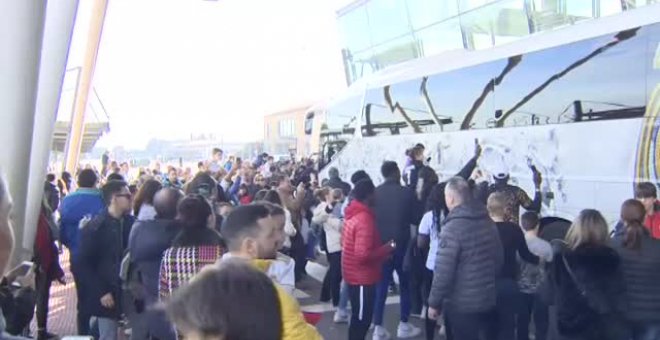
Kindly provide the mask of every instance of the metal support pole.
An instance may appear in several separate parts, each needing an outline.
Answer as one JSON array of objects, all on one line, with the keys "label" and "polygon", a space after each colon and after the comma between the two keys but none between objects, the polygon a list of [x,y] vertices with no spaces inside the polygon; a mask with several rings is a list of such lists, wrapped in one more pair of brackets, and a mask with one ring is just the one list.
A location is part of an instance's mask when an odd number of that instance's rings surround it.
[{"label": "metal support pole", "polygon": [[84,121],[86,108],[91,87],[104,23],[108,0],[95,0],[93,11],[88,34],[87,47],[80,77],[80,82],[76,92],[74,106],[74,111],[68,143],[69,147],[67,150],[65,168],[69,172],[74,173],[78,165],[84,131]]}]

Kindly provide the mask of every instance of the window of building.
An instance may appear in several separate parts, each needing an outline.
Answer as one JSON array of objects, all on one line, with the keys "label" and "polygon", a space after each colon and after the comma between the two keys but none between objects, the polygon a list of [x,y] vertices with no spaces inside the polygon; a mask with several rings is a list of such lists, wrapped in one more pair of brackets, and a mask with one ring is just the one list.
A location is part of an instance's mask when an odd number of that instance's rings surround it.
[{"label": "window of building", "polygon": [[460,12],[464,12],[481,7],[494,2],[499,1],[501,0],[457,0]]},{"label": "window of building", "polygon": [[352,53],[366,49],[371,46],[369,25],[366,8],[366,5],[362,5],[344,14],[338,18],[338,23],[344,46],[347,49]]},{"label": "window of building", "polygon": [[519,64],[495,89],[495,103],[498,119],[498,126],[519,126],[564,123],[579,121],[635,117],[643,115],[646,97],[645,88],[645,42],[637,30],[629,30],[613,35],[592,39],[524,55]]},{"label": "window of building", "polygon": [[371,34],[371,40],[374,46],[389,40],[403,35],[410,32],[411,30],[407,14],[407,10],[405,5],[406,1],[396,0],[379,0],[375,1],[369,1],[366,6],[369,20],[369,30]]},{"label": "window of building", "polygon": [[295,130],[295,120],[291,119],[285,119],[287,120],[282,120],[278,122],[278,127],[279,137],[293,137],[296,135]]},{"label": "window of building", "polygon": [[466,37],[466,41],[469,48],[476,49],[483,49],[520,39],[520,38],[530,34],[529,24],[525,10],[524,0],[506,0],[487,5],[461,15],[461,25]]},{"label": "window of building", "polygon": [[418,45],[415,41],[412,35],[408,34],[400,38],[394,39],[375,47],[372,60],[375,64],[377,69],[381,69],[391,65],[416,58],[420,56],[418,49]]},{"label": "window of building", "polygon": [[424,28],[454,16],[458,15],[458,4],[456,0],[445,0],[441,1],[437,0],[407,0],[406,3],[410,20],[411,26],[415,30]]},{"label": "window of building", "polygon": [[418,43],[419,54],[422,56],[430,56],[438,54],[445,51],[460,49],[463,49],[463,40],[460,28],[459,19],[455,18],[431,26],[414,33]]}]

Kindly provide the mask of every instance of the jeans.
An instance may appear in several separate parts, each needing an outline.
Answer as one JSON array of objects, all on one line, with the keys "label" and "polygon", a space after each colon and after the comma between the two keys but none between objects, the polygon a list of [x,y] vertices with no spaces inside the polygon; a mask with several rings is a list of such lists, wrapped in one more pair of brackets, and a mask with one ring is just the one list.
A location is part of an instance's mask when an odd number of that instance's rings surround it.
[{"label": "jeans", "polygon": [[364,340],[369,330],[373,316],[374,308],[374,302],[376,291],[376,285],[349,285],[349,293],[352,307],[351,316],[351,321],[349,327],[349,340]]},{"label": "jeans", "polygon": [[306,245],[306,253],[307,259],[312,259],[310,260],[316,259],[316,247],[318,244],[318,238],[316,234],[310,228]]},{"label": "jeans", "polygon": [[410,314],[411,297],[409,283],[409,273],[403,271],[403,261],[406,250],[405,248],[397,248],[394,253],[393,258],[385,262],[383,266],[382,279],[377,285],[376,294],[376,298],[374,310],[374,324],[378,326],[382,326],[384,313],[385,302],[388,294],[388,290],[393,271],[396,271],[399,278],[400,310],[401,310],[400,321],[407,322]]},{"label": "jeans", "polygon": [[660,340],[660,324],[656,323],[636,323],[632,325],[633,335],[633,340]]},{"label": "jeans", "polygon": [[340,289],[342,280],[341,265],[341,252],[334,252],[327,255],[329,263],[329,268],[324,278],[323,285],[324,289],[327,289],[332,300],[333,306],[336,307],[339,305],[340,297]]},{"label": "jeans", "polygon": [[338,309],[345,311],[348,309],[349,297],[349,288],[348,284],[344,281],[342,279],[340,289],[340,294],[338,306]]},{"label": "jeans", "polygon": [[97,317],[93,317],[93,318],[98,326],[99,332],[99,340],[116,340],[118,335],[118,329],[119,325],[117,320],[109,318]]},{"label": "jeans", "polygon": [[447,319],[452,331],[452,338],[455,340],[480,340],[482,339],[493,340],[494,336],[490,330],[489,331],[495,317],[494,312],[466,313],[457,312],[451,309],[446,311],[448,317]]},{"label": "jeans", "polygon": [[540,297],[536,294],[532,294],[520,293],[520,310],[517,319],[517,340],[529,340],[529,325],[533,313],[535,329],[535,340],[546,340],[548,333],[549,323],[548,306],[542,302]]},{"label": "jeans", "polygon": [[507,278],[497,279],[496,285],[497,289],[497,300],[496,304],[497,314],[497,328],[498,340],[511,340],[515,339],[515,318],[517,313],[520,309],[519,298],[520,292],[516,281]]}]

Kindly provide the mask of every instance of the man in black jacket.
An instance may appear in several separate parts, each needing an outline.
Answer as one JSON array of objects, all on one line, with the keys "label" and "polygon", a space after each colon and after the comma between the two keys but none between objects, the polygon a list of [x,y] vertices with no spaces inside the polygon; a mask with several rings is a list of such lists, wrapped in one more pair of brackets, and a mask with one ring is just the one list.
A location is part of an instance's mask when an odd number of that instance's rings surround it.
[{"label": "man in black jacket", "polygon": [[338,169],[332,166],[328,171],[329,179],[326,184],[327,186],[333,189],[339,189],[343,191],[344,196],[348,196],[351,190],[351,186],[347,183],[343,181],[340,177]]},{"label": "man in black jacket", "polygon": [[401,310],[400,321],[397,333],[398,338],[408,338],[418,336],[422,331],[408,322],[410,314],[411,302],[409,273],[403,271],[403,262],[411,236],[411,226],[415,221],[414,211],[415,197],[413,190],[401,185],[401,173],[396,162],[386,160],[381,167],[381,174],[386,181],[376,189],[375,198],[375,209],[376,225],[383,243],[395,239],[396,245],[392,258],[383,264],[383,273],[381,282],[377,285],[376,296],[376,301],[374,309],[374,339],[386,339],[390,337],[389,333],[382,327],[385,302],[392,273],[396,270],[400,283],[400,304]]},{"label": "man in black jacket", "polygon": [[443,224],[430,296],[428,301],[430,318],[437,318],[440,309],[444,307],[449,319],[449,326],[457,340],[478,340],[480,333],[488,331],[496,302],[496,280],[503,262],[503,249],[495,224],[489,217],[486,208],[474,199],[469,185],[465,179],[456,176],[448,181],[445,188],[445,199],[449,212]]},{"label": "man in black jacket", "polygon": [[165,250],[171,247],[173,240],[180,231],[180,225],[175,221],[178,204],[183,197],[182,191],[172,188],[163,188],[154,196],[154,207],[157,214],[155,220],[137,221],[131,231],[128,246],[133,269],[130,273],[138,277],[130,281],[137,281],[138,291],[143,295],[134,297],[140,299],[144,305],[144,315],[135,315],[137,321],[133,323],[132,334],[136,338],[146,338],[150,336],[161,340],[176,339],[176,336],[162,311],[152,307],[158,302],[158,294],[159,274],[162,256]]},{"label": "man in black jacket", "polygon": [[102,191],[107,210],[93,218],[81,231],[79,256],[81,263],[81,279],[84,283],[85,297],[85,308],[91,315],[97,319],[100,336],[100,340],[117,340],[118,321],[121,314],[120,304],[121,290],[120,270],[134,218],[129,214],[132,208],[132,198],[127,184],[122,181],[112,180],[103,186]]}]

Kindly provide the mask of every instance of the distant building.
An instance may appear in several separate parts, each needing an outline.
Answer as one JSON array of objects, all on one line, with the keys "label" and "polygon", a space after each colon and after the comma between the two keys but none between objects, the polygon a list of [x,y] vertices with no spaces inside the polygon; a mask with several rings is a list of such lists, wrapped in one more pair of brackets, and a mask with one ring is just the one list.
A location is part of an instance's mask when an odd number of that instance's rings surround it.
[{"label": "distant building", "polygon": [[307,105],[287,109],[264,116],[264,147],[266,152],[272,155],[281,155],[294,154],[298,157],[310,155],[311,151],[309,144],[309,138],[305,134],[304,124],[307,111],[311,105]]}]

